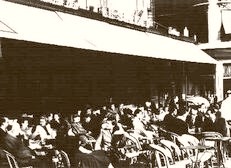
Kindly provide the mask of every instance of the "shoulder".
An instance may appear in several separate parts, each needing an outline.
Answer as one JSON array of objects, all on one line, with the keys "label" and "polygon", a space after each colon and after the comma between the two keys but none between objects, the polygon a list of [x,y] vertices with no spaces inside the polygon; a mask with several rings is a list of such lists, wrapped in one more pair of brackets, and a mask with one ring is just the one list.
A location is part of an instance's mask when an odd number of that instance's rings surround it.
[{"label": "shoulder", "polygon": [[35,129],[35,131],[40,131],[44,129],[41,125],[37,125]]}]

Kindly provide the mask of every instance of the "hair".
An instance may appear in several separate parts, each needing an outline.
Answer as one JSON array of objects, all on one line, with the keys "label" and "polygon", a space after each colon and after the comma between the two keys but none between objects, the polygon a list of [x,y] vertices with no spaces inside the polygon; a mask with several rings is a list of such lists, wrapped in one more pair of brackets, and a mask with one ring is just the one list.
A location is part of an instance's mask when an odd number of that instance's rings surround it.
[{"label": "hair", "polygon": [[142,111],[140,109],[136,109],[134,112],[134,116],[135,116]]},{"label": "hair", "polygon": [[112,121],[116,120],[116,115],[113,113],[107,113],[105,117],[108,119],[106,120]]},{"label": "hair", "polygon": [[131,109],[127,108],[126,108],[123,110],[125,115],[130,114],[128,115],[133,115],[133,113]]},{"label": "hair", "polygon": [[0,119],[0,125],[1,125],[6,121],[5,117],[1,116]]},{"label": "hair", "polygon": [[210,106],[207,111],[211,111],[212,114],[216,113],[214,107],[212,106]]},{"label": "hair", "polygon": [[177,112],[178,117],[179,116],[182,116],[183,115],[187,112],[185,107],[183,106],[179,108]]},{"label": "hair", "polygon": [[47,117],[44,115],[42,115],[42,117],[41,115],[39,119],[45,119],[47,122]]},{"label": "hair", "polygon": [[80,117],[80,115],[76,113],[74,115],[73,113],[73,118],[78,117]]},{"label": "hair", "polygon": [[177,108],[176,104],[172,103],[170,104],[169,105],[169,113],[172,114]]},{"label": "hair", "polygon": [[191,105],[190,108],[194,110],[198,110],[200,106],[198,105]]},{"label": "hair", "polygon": [[18,121],[19,124],[21,125],[23,122],[27,120],[29,124],[30,122],[30,118],[28,117],[21,117]]}]

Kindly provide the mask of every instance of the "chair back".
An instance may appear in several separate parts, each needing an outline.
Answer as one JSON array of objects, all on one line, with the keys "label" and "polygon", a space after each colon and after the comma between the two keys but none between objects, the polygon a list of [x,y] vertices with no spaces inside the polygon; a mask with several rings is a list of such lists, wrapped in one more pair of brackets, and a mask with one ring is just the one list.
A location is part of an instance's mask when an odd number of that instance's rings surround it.
[{"label": "chair back", "polygon": [[18,164],[14,156],[9,152],[5,150],[1,149],[0,148],[1,151],[5,156],[7,160],[9,168],[19,168]]},{"label": "chair back", "polygon": [[187,134],[183,134],[181,137],[187,141],[190,145],[194,145],[195,146],[199,144],[199,140],[194,136]]},{"label": "chair back", "polygon": [[170,166],[170,161],[173,160],[172,156],[169,150],[166,149],[158,145],[154,144],[150,144],[150,147],[153,148],[151,149],[155,151],[155,158],[151,158],[154,159],[155,159],[157,164],[157,166],[158,168],[165,167],[169,168]]},{"label": "chair back", "polygon": [[160,143],[164,145],[166,147],[171,151],[174,162],[177,160],[179,161],[182,155],[180,148],[173,142],[168,140],[160,140]]},{"label": "chair back", "polygon": [[168,132],[169,135],[172,141],[176,144],[179,142],[177,141],[179,136],[178,134],[172,132]]},{"label": "chair back", "polygon": [[215,137],[220,138],[224,136],[220,133],[218,132],[208,131],[206,132],[202,132],[203,136],[206,137]]},{"label": "chair back", "polygon": [[[178,137],[177,138],[177,139],[182,147],[195,146],[197,146],[199,144],[199,140],[195,137],[191,135],[187,134],[184,134]],[[197,151],[189,149],[185,149],[184,151],[183,149],[183,155],[185,155],[186,153],[187,157],[190,157],[196,154],[194,153]]]},{"label": "chair back", "polygon": [[70,160],[66,152],[62,150],[59,151],[59,152],[61,159],[61,165],[59,166],[62,166],[66,168],[70,168],[71,166]]},{"label": "chair back", "polygon": [[222,138],[223,136],[221,133],[217,132],[207,131],[209,132],[202,132],[203,136],[202,143],[203,141],[203,145],[214,147],[215,147],[215,144],[217,144],[213,141],[209,141],[205,139],[208,138]]}]

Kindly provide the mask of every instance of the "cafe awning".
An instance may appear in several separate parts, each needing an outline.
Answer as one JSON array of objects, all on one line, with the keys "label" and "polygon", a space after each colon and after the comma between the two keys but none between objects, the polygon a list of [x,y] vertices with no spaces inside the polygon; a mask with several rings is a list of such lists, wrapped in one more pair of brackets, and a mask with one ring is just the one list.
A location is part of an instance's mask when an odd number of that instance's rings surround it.
[{"label": "cafe awning", "polygon": [[0,0],[0,37],[4,38],[21,40],[54,45],[71,47],[76,48],[122,54],[148,57],[181,61],[201,63],[216,64],[217,61],[201,50],[194,44],[170,38],[156,34],[135,30],[110,24],[105,22],[100,21],[69,14],[62,12],[42,9],[13,3]]}]

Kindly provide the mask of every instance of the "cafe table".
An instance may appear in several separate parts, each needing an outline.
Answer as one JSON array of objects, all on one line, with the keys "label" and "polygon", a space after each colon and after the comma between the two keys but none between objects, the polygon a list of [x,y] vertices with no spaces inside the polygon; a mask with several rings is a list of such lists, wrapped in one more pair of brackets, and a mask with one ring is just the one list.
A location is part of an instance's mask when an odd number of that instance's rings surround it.
[{"label": "cafe table", "polygon": [[208,141],[213,141],[215,142],[217,147],[216,150],[218,166],[219,168],[221,167],[225,167],[224,164],[225,158],[224,154],[225,156],[226,146],[224,144],[225,142],[229,142],[231,139],[230,137],[208,137],[204,139]]}]

